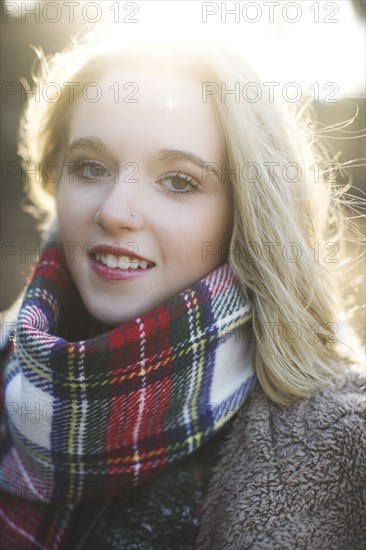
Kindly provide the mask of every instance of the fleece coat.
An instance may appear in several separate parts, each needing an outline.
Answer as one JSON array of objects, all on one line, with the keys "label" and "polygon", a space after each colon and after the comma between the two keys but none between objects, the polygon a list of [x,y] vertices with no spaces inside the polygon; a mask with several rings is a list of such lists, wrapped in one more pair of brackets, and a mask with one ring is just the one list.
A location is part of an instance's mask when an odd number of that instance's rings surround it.
[{"label": "fleece coat", "polygon": [[197,550],[364,550],[366,546],[366,446],[364,372],[352,370],[310,399],[289,408],[284,408],[272,403],[259,387],[239,413],[225,443],[220,450],[221,455],[210,480],[206,510],[196,544]]}]

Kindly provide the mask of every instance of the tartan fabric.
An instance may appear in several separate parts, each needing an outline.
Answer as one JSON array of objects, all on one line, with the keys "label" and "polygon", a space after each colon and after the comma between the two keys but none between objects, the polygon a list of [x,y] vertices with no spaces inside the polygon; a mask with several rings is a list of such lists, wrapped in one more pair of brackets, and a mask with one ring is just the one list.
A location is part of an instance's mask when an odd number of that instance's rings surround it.
[{"label": "tartan fabric", "polygon": [[4,370],[4,425],[0,477],[2,488],[2,548],[61,548],[76,502],[101,501],[128,493],[163,472],[167,466],[189,455],[211,438],[239,409],[254,384],[255,378],[252,365],[252,347],[243,334],[251,318],[250,304],[244,302],[240,288],[228,264],[224,264],[185,291],[140,317],[87,340],[71,342],[59,336],[63,304],[74,285],[61,257],[50,259],[50,243],[38,263],[26,292],[16,325],[15,337]]}]

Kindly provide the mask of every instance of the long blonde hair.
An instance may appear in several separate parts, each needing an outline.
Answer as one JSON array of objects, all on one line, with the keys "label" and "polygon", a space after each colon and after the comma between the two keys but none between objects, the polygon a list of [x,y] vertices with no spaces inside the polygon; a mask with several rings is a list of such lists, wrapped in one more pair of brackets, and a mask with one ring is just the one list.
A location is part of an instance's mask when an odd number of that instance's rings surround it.
[{"label": "long blonde hair", "polygon": [[39,86],[47,82],[57,83],[61,90],[66,91],[65,82],[75,82],[73,100],[63,97],[53,102],[39,96],[38,101],[33,97],[28,103],[21,126],[19,152],[27,167],[38,167],[39,177],[29,178],[29,194],[38,207],[53,215],[55,178],[49,168],[60,164],[73,104],[80,96],[83,83],[96,79],[109,67],[146,60],[153,66],[186,70],[202,78],[203,101],[212,94],[226,142],[228,159],[222,168],[222,181],[232,185],[234,210],[234,227],[230,245],[223,258],[229,262],[242,286],[244,295],[253,302],[253,318],[251,338],[255,341],[255,368],[262,387],[272,401],[285,405],[310,396],[328,383],[344,366],[360,360],[360,345],[348,322],[335,269],[339,265],[339,250],[340,197],[336,186],[320,172],[320,177],[315,177],[314,167],[320,167],[325,158],[312,135],[303,105],[295,113],[277,100],[273,101],[267,89],[241,57],[222,48],[213,51],[211,46],[177,47],[109,46],[103,48],[100,41],[87,40],[73,46],[49,60],[41,59],[39,75],[35,79]]}]

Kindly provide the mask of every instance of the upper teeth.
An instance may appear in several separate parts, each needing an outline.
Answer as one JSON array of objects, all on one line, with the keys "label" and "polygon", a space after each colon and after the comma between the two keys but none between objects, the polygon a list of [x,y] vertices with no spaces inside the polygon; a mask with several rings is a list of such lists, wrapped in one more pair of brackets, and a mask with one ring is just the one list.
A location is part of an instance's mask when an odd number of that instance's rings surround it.
[{"label": "upper teeth", "polygon": [[126,255],[118,256],[108,253],[97,253],[96,256],[98,261],[104,264],[110,268],[129,269],[137,269],[139,268],[146,269],[149,263],[145,260],[140,260],[136,258],[132,258]]}]

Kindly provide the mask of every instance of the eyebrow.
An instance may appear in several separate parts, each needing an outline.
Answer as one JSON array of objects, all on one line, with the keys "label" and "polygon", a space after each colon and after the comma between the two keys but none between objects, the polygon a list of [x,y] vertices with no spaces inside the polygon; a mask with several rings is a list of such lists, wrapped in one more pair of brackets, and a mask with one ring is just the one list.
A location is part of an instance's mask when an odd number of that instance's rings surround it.
[{"label": "eyebrow", "polygon": [[68,147],[67,146],[67,151],[70,152],[81,149],[88,149],[93,152],[98,153],[103,152],[104,154],[107,150],[107,147],[101,139],[94,137],[89,137],[87,138],[80,138],[72,141]]},{"label": "eyebrow", "polygon": [[209,165],[213,173],[218,177],[220,176],[217,169],[218,163],[211,162],[205,161],[202,158],[195,154],[190,152],[178,150],[162,149],[159,153],[160,160],[167,161],[175,160],[188,161],[197,166],[203,170],[207,169]]},{"label": "eyebrow", "polygon": [[[161,149],[158,154],[160,161],[170,161],[177,160],[190,162],[203,170],[207,170],[208,166],[213,171],[209,173],[215,175],[220,179],[217,163],[205,161],[199,156],[191,152],[172,149]],[[95,153],[107,153],[107,148],[105,144],[101,139],[94,137],[88,137],[86,138],[80,138],[73,140],[67,148],[67,152],[73,152],[80,149],[88,149]]]}]

